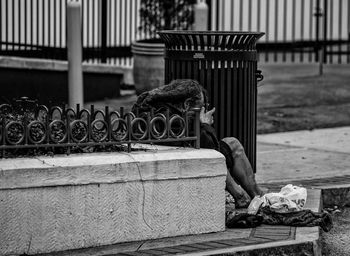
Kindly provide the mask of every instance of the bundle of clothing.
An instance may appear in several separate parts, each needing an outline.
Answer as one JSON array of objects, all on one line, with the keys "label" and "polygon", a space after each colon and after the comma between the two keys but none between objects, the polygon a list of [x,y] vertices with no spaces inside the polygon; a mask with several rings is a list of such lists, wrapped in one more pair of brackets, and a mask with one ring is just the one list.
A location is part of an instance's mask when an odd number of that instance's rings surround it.
[{"label": "bundle of clothing", "polygon": [[288,184],[282,188],[280,192],[276,193],[268,193],[261,197],[255,197],[251,202],[247,210],[247,213],[242,213],[228,212],[226,216],[226,226],[229,228],[249,228],[256,227],[262,224],[275,225],[283,225],[301,227],[319,226],[326,232],[332,229],[333,224],[332,219],[330,214],[326,212],[314,212],[307,209],[302,209],[305,205],[307,197],[307,192],[305,188],[291,185],[293,184]]},{"label": "bundle of clothing", "polygon": [[246,213],[231,214],[227,214],[226,225],[229,228],[251,228],[256,227],[262,224],[275,225],[283,225],[299,227],[306,227],[319,226],[326,232],[330,231],[333,226],[332,218],[329,213],[325,212],[317,213],[310,210],[304,210],[293,212],[282,213],[278,213],[273,211],[268,207],[264,207],[259,210],[258,214],[254,215]]}]

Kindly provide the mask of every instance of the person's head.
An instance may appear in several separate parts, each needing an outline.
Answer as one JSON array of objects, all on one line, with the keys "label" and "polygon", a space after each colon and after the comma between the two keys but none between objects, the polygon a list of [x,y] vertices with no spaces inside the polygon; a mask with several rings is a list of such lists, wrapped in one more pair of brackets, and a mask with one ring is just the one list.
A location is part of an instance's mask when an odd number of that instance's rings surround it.
[{"label": "person's head", "polygon": [[183,101],[184,107],[187,110],[195,108],[200,108],[205,107],[206,111],[208,109],[209,105],[208,101],[208,97],[206,89],[201,85],[200,85],[198,81],[194,80],[186,80],[185,83],[189,83],[188,82],[195,84],[195,87],[197,91],[197,93],[192,96],[187,98]]},{"label": "person's head", "polygon": [[146,110],[152,108],[159,109],[165,107],[171,108],[173,113],[180,113],[184,111],[189,109],[196,108],[207,107],[208,103],[208,99],[206,90],[200,85],[198,81],[191,79],[176,79],[165,85],[142,94],[138,97],[137,101],[134,105],[133,109],[137,108]]}]

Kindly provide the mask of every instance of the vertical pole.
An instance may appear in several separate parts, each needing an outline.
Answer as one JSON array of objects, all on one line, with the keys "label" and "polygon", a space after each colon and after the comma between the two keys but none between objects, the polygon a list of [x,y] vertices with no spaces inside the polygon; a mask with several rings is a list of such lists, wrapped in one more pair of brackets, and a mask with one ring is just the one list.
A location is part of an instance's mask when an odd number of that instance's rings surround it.
[{"label": "vertical pole", "polygon": [[[310,14],[309,17],[309,35],[313,35],[313,28],[314,30],[313,26],[314,24],[313,19],[313,15]],[[310,13],[312,9],[313,11],[314,1],[315,0],[311,0],[309,1],[309,5]],[[309,62],[312,62],[313,53],[310,50],[309,55]]]},{"label": "vertical pole", "polygon": [[347,20],[348,26],[347,25],[348,29],[348,37],[347,52],[347,62],[345,63],[350,63],[350,2],[348,2],[348,5],[347,3],[348,7],[347,12],[348,16]]},{"label": "vertical pole", "polygon": [[101,61],[102,63],[106,63],[107,61],[106,55],[107,41],[107,17],[108,19],[107,10],[107,0],[102,0],[101,5],[102,5],[101,8],[101,50],[102,56]]},{"label": "vertical pole", "polygon": [[211,30],[212,24],[212,14],[211,16],[212,10],[212,0],[206,0],[208,7],[208,25],[207,30]]},{"label": "vertical pole", "polygon": [[201,136],[200,127],[200,120],[199,118],[200,114],[200,110],[202,109],[196,108],[192,109],[195,111],[195,128],[194,126],[196,139],[195,144],[195,148],[198,149],[200,148],[200,134]]},{"label": "vertical pole", "polygon": [[327,37],[328,29],[327,31],[328,15],[328,0],[324,0],[324,8],[323,17],[324,15],[323,22],[323,56],[323,60],[322,60],[325,64],[327,61]]},{"label": "vertical pole", "polygon": [[[5,118],[2,118],[2,127],[0,129],[2,129],[1,140],[2,138],[2,145],[5,146],[6,142],[7,139],[5,134],[7,134],[5,120]],[[6,157],[5,156],[5,148],[3,148],[2,153],[2,158]]]},{"label": "vertical pole", "polygon": [[321,16],[320,1],[321,0],[316,0],[316,8],[314,16],[315,16],[316,20],[315,29],[316,27],[316,52],[315,50],[316,56],[316,60],[317,62],[321,61],[318,59],[320,58],[319,53],[319,46],[320,48],[319,41],[319,28],[320,30],[319,20]]},{"label": "vertical pole", "polygon": [[[286,42],[287,40],[287,0],[284,0],[283,5],[283,42]],[[283,51],[282,60],[284,62],[286,62],[286,50]]]},{"label": "vertical pole", "polygon": [[323,50],[321,47],[319,50],[319,75],[322,76],[323,74]]},{"label": "vertical pole", "polygon": [[111,118],[109,108],[108,106],[105,106],[105,121],[107,125],[106,130],[107,128],[108,135],[107,137],[109,142],[112,141],[111,138],[112,127],[111,126]]},{"label": "vertical pole", "polygon": [[216,31],[220,30],[219,27],[219,18],[220,12],[219,8],[221,7],[220,2],[217,0],[216,1],[216,12],[215,16],[216,14],[215,19],[216,20],[215,29]]},{"label": "vertical pole", "polygon": [[[265,30],[265,34],[266,36],[265,35],[266,42],[267,44],[269,42],[269,20],[270,16],[269,11],[270,6],[269,4],[269,0],[266,0],[266,16],[265,25],[266,23],[265,28],[266,28]],[[269,59],[269,53],[268,48],[266,43],[266,45],[265,52],[265,61],[266,63]],[[292,24],[294,24],[293,22]],[[294,23],[294,20],[293,21]],[[294,38],[293,39],[294,41]]]},{"label": "vertical pole", "polygon": [[193,30],[198,31],[200,31],[207,30],[208,26],[208,5],[204,2],[196,2],[198,3],[194,5],[194,21]]},{"label": "vertical pole", "polygon": [[[275,3],[275,9],[274,18],[275,20],[274,24],[275,22],[274,31],[274,40],[277,45],[278,39],[278,25],[279,27],[278,17],[279,9],[278,4],[278,0],[276,0]],[[276,50],[274,53],[274,62],[277,62],[278,56]],[[304,25],[303,22],[302,25]]]},{"label": "vertical pole", "polygon": [[74,104],[79,104],[83,105],[83,86],[82,63],[82,59],[81,20],[81,6],[80,2],[75,2],[69,1],[67,4],[67,39],[68,61],[68,90],[69,106],[72,107],[76,105]]},{"label": "vertical pole", "polygon": [[315,15],[316,19],[316,61],[318,61],[319,65],[319,75],[323,75],[323,52],[322,47],[320,44],[320,19],[322,15],[320,3],[320,0],[316,0],[316,11]]},{"label": "vertical pole", "polygon": [[132,127],[131,126],[131,117],[129,112],[127,115],[127,125],[128,141],[128,153],[132,152],[131,151],[131,141],[132,137],[131,132]]}]

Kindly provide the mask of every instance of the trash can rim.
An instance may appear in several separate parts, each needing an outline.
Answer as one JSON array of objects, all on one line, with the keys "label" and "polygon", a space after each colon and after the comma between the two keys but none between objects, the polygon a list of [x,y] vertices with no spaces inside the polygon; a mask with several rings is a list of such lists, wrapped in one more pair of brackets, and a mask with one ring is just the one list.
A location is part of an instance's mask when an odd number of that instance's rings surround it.
[{"label": "trash can rim", "polygon": [[199,35],[197,34],[210,35],[256,35],[261,37],[262,36],[266,34],[264,32],[246,31],[197,31],[193,30],[189,31],[179,30],[160,30],[162,31],[157,31],[158,34],[192,34]]}]

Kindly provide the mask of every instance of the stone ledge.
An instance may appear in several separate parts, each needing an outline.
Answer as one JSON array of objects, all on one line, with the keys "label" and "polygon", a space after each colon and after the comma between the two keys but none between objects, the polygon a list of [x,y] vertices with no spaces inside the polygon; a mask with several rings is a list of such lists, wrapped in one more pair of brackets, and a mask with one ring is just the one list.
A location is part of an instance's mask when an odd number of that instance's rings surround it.
[{"label": "stone ledge", "polygon": [[0,161],[0,228],[0,255],[34,254],[86,248],[127,242],[221,231],[225,230],[225,195],[226,165],[223,155],[213,150],[199,149],[175,149],[155,152],[106,153],[48,157],[38,157],[34,159],[5,159]]},{"label": "stone ledge", "polygon": [[67,156],[60,156],[50,157],[40,156],[33,158],[3,159],[0,163],[0,190],[7,189],[32,188],[34,187],[53,186],[79,185],[122,182],[160,180],[203,177],[213,177],[226,175],[226,169],[223,155],[217,151],[206,149],[177,149],[173,150],[167,150],[126,153],[121,152],[110,153],[75,154]]},{"label": "stone ledge", "polygon": [[[68,71],[68,61],[53,60],[30,58],[14,57],[0,56],[0,67],[7,68],[30,69],[40,70],[61,71]],[[97,64],[83,63],[82,68],[83,72],[98,73],[120,74],[124,74],[125,69],[120,67],[107,64]]]}]

